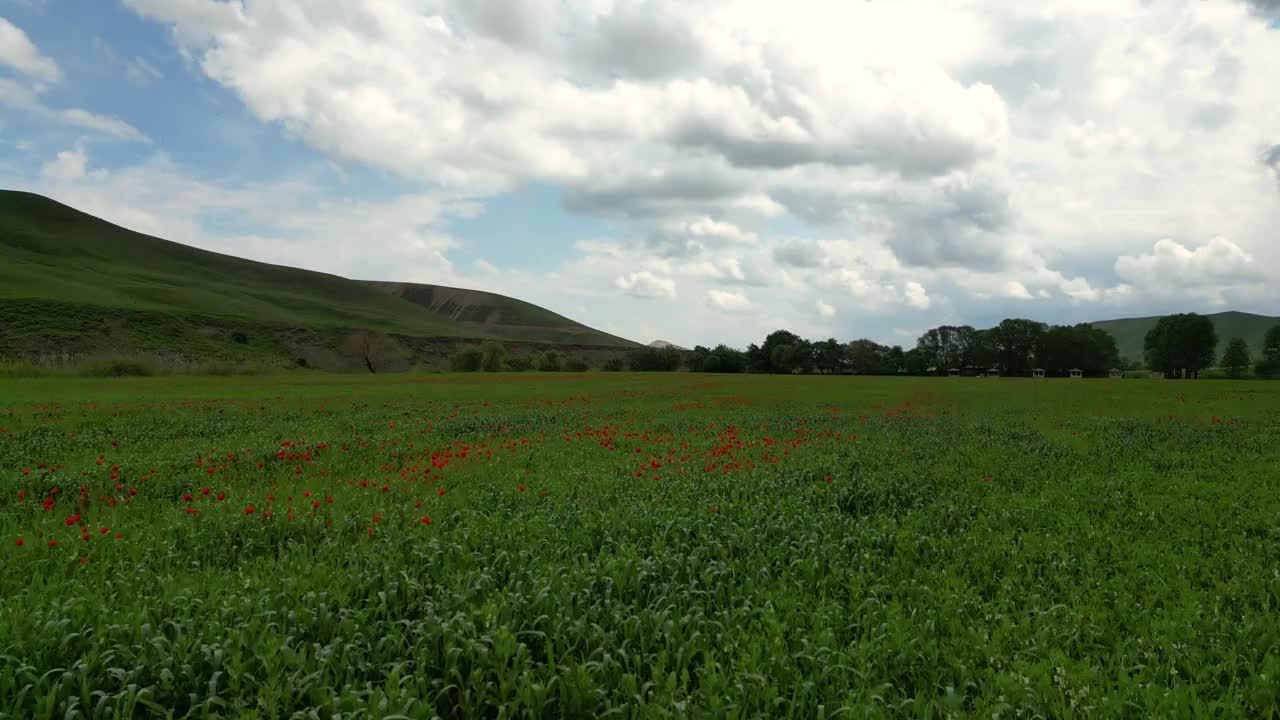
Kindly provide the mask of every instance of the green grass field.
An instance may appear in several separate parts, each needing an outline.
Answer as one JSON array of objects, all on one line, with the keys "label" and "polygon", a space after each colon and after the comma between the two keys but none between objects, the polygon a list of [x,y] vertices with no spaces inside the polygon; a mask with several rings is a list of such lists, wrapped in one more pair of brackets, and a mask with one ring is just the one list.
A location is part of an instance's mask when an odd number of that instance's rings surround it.
[{"label": "green grass field", "polygon": [[298,374],[239,378],[46,379],[0,382],[0,666],[0,716],[7,717],[624,717],[1273,717],[1280,713],[1280,384],[1240,382],[1068,381],[666,375],[346,376]]}]

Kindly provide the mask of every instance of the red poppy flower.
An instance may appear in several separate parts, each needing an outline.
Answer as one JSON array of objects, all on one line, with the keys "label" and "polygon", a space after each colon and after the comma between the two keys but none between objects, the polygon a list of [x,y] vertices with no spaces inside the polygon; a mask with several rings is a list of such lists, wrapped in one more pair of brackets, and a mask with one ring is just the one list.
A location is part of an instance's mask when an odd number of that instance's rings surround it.
[{"label": "red poppy flower", "polygon": [[20,547],[24,546],[24,541],[21,537],[16,540],[16,546]]},{"label": "red poppy flower", "polygon": [[425,525],[431,523],[431,519],[429,516],[425,516],[421,518],[421,523]]},{"label": "red poppy flower", "polygon": [[255,512],[255,508],[251,505],[250,505],[245,508],[244,513],[244,514],[249,515],[253,514]]}]

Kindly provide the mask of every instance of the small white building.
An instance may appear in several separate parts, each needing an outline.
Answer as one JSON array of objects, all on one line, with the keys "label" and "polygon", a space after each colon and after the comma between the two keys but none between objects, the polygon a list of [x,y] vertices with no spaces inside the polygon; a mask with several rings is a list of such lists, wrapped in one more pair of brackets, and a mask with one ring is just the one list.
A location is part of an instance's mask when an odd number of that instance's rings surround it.
[{"label": "small white building", "polygon": [[1069,370],[1069,377],[1073,379],[1079,379],[1083,377],[1083,371],[1077,368]]},{"label": "small white building", "polygon": [[1032,370],[1032,377],[1042,379],[1045,377],[1045,370],[1041,368],[1036,368]]},{"label": "small white building", "polygon": [[948,377],[961,377],[961,371],[957,368],[952,368],[948,370]]},{"label": "small white building", "polygon": [[1147,375],[1151,379],[1165,379],[1165,373],[1161,371],[1152,371]]},{"label": "small white building", "polygon": [[993,367],[987,371],[986,375],[989,377],[993,377],[997,378],[1001,376],[1001,371],[997,368]]},{"label": "small white building", "polygon": [[1109,371],[1109,377],[1112,379],[1123,379],[1125,373],[1120,369],[1114,368]]}]

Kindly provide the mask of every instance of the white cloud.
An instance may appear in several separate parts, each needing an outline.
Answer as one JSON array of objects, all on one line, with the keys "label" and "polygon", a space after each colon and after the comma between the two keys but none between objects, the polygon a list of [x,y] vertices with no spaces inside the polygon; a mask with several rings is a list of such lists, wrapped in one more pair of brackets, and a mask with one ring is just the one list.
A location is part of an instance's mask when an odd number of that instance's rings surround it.
[{"label": "white cloud", "polygon": [[[409,179],[412,196],[364,204],[390,213],[377,238],[349,224],[356,207],[271,187],[283,209],[255,239],[220,236],[202,229],[206,210],[188,210],[176,190],[193,187],[182,171],[153,164],[65,181],[105,210],[187,232],[187,237],[340,270],[347,259],[367,276],[449,279],[517,293],[553,307],[588,309],[592,322],[625,335],[668,338],[681,344],[752,341],[776,324],[816,334],[893,336],[893,329],[1007,313],[1060,321],[1152,312],[1174,297],[1278,311],[1264,287],[1240,276],[1240,255],[1202,239],[1222,236],[1257,267],[1280,266],[1274,228],[1280,225],[1280,112],[1273,75],[1280,62],[1278,33],[1243,3],[1050,0],[1046,3],[805,0],[782,4],[750,0],[420,0],[413,2],[290,0],[252,4],[198,0],[125,0],[137,13],[165,24],[194,67],[235,94],[250,112],[342,164],[359,163]],[[548,276],[468,262],[447,271],[453,240],[438,220],[530,180],[554,185],[571,211],[606,219],[609,235],[579,246]],[[0,80],[0,103],[73,127],[136,141],[142,134],[120,119],[47,107],[36,74]],[[203,196],[239,209],[258,205],[234,183],[196,185]],[[710,292],[750,298],[757,311],[725,324]],[[701,298],[674,317],[655,317],[647,300],[675,297],[677,283],[681,297]],[[304,221],[317,205],[360,243]],[[176,189],[137,189],[148,181],[176,183]],[[418,260],[440,254],[439,272]]]},{"label": "white cloud", "polygon": [[753,306],[751,302],[745,295],[735,292],[720,290],[709,290],[707,294],[708,303],[713,307],[726,312],[744,312],[750,310]]},{"label": "white cloud", "polygon": [[1156,241],[1150,253],[1135,256],[1127,255],[1118,257],[1115,263],[1115,272],[1139,291],[1155,297],[1183,297],[1189,294],[1201,297],[1218,304],[1222,304],[1233,291],[1254,289],[1261,290],[1261,285],[1267,281],[1267,274],[1254,257],[1226,238],[1216,236],[1195,250],[1167,238]]},{"label": "white cloud", "polygon": [[164,73],[142,57],[135,57],[126,64],[126,76],[130,83],[142,88],[164,78]]},{"label": "white cloud", "polygon": [[675,283],[671,278],[657,276],[646,270],[618,276],[615,280],[615,286],[634,296],[642,298],[676,298],[676,288]]},{"label": "white cloud", "polygon": [[139,142],[147,142],[146,136],[137,129],[125,122],[117,118],[101,115],[79,108],[51,108],[43,103],[38,92],[10,79],[0,77],[0,106],[9,106],[63,125],[94,131],[123,140]]},{"label": "white cloud", "polygon": [[61,182],[72,181],[84,177],[86,173],[86,166],[87,158],[85,152],[81,149],[58,152],[55,159],[44,165],[41,170],[41,175],[50,180]]},{"label": "white cloud", "polygon": [[917,282],[913,281],[909,281],[906,285],[904,292],[904,300],[908,306],[921,310],[926,310],[931,306],[932,302],[924,286]]},{"label": "white cloud", "polygon": [[[214,251],[363,279],[393,279],[446,283],[456,274],[447,253],[458,243],[443,230],[450,205],[439,197],[409,194],[373,201],[334,201],[320,188],[302,180],[265,184],[218,184],[192,178],[163,155],[155,155],[141,164],[113,170],[96,167],[84,147],[61,152],[43,166],[39,177],[23,181],[3,177],[0,185],[26,187],[130,229]],[[251,232],[210,232],[205,226],[223,218],[234,218],[236,226],[254,226]]]},{"label": "white cloud", "polygon": [[63,74],[57,63],[42,54],[38,48],[32,43],[23,30],[15,26],[4,18],[0,16],[0,65],[5,65],[33,78],[44,82],[55,83],[62,79]]}]

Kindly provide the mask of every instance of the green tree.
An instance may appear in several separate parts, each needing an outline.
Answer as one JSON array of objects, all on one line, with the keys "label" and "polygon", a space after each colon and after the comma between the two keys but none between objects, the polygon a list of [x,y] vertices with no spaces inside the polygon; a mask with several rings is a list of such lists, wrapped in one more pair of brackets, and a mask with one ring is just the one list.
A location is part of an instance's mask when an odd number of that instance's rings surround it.
[{"label": "green tree", "polygon": [[1201,370],[1212,365],[1217,344],[1217,336],[1212,321],[1207,317],[1192,312],[1162,317],[1147,334],[1144,340],[1145,357],[1148,368],[1164,372],[1167,377],[1198,377]]},{"label": "green tree", "polygon": [[561,363],[559,354],[555,351],[547,351],[538,358],[536,365],[537,370],[541,372],[557,372],[561,370]]},{"label": "green tree", "polygon": [[690,372],[714,372],[714,370],[707,369],[706,365],[711,356],[711,350],[702,345],[696,345],[693,349],[686,354],[686,365]]},{"label": "green tree", "polygon": [[475,372],[481,369],[483,362],[483,354],[480,349],[473,347],[469,347],[454,353],[450,358],[449,364],[452,371],[459,372]]},{"label": "green tree", "polygon": [[880,371],[884,363],[884,355],[888,352],[886,348],[869,339],[860,339],[849,342],[845,347],[845,364],[853,372],[857,374],[872,374]]},{"label": "green tree", "polygon": [[1044,335],[1049,330],[1045,324],[1027,319],[1005,319],[989,332],[996,360],[995,364],[1006,375],[1027,375],[1036,366],[1036,352]]},{"label": "green tree", "polygon": [[682,363],[682,351],[672,347],[657,348],[651,347],[643,347],[631,351],[628,355],[628,363],[631,371],[649,372],[669,372],[679,370]]},{"label": "green tree", "polygon": [[834,337],[813,344],[814,363],[819,371],[833,374],[841,370],[844,358],[843,349],[840,343]]},{"label": "green tree", "polygon": [[1243,371],[1250,365],[1250,354],[1246,341],[1241,338],[1234,338],[1228,343],[1221,362],[1222,366],[1227,368],[1232,378],[1239,378]]},{"label": "green tree", "polygon": [[919,348],[914,348],[904,353],[904,366],[908,374],[913,375],[923,375],[927,373],[930,366],[928,356]]},{"label": "green tree", "polygon": [[534,366],[533,360],[529,357],[525,356],[514,356],[506,359],[505,364],[508,370],[515,372],[526,372],[532,370]]},{"label": "green tree", "polygon": [[1052,376],[1066,375],[1070,370],[1078,369],[1088,376],[1100,375],[1118,364],[1119,357],[1115,339],[1111,334],[1087,323],[1071,326],[1053,326],[1041,337],[1036,354],[1038,363]]},{"label": "green tree", "polygon": [[1269,329],[1265,335],[1262,352],[1262,359],[1256,367],[1255,372],[1259,377],[1268,378],[1280,377],[1280,324]]},{"label": "green tree", "polygon": [[482,344],[480,348],[481,356],[481,369],[487,372],[497,372],[503,369],[506,356],[506,351],[503,345],[496,342],[490,341]]},{"label": "green tree", "polygon": [[752,353],[754,347],[753,368],[760,372],[779,373],[790,373],[802,366],[804,347],[807,343],[797,335],[785,330],[776,330],[768,335],[760,347],[751,346],[747,352]]}]

